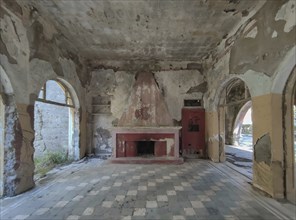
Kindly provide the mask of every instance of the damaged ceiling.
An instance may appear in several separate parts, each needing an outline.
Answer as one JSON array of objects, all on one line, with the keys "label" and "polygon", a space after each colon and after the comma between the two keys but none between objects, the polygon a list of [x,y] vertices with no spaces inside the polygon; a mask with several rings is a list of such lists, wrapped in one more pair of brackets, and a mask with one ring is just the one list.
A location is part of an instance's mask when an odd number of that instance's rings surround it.
[{"label": "damaged ceiling", "polygon": [[78,50],[81,55],[89,59],[112,60],[146,60],[195,61],[204,59],[214,52],[217,46],[227,35],[256,5],[259,1],[233,0],[82,0],[54,0],[50,1],[30,0],[16,0],[21,5],[36,9],[39,15],[50,20],[58,31],[65,37],[64,40],[72,43]]}]

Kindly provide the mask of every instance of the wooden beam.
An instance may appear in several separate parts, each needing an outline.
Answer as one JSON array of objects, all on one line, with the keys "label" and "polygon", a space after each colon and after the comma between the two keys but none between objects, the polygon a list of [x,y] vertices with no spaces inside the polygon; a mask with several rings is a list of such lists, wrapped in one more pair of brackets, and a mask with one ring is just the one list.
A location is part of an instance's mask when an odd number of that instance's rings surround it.
[{"label": "wooden beam", "polygon": [[37,100],[36,98],[36,101],[45,103],[50,104],[61,106],[66,107],[75,108],[75,106],[74,105],[70,105],[56,102],[48,100],[46,100],[38,98]]}]

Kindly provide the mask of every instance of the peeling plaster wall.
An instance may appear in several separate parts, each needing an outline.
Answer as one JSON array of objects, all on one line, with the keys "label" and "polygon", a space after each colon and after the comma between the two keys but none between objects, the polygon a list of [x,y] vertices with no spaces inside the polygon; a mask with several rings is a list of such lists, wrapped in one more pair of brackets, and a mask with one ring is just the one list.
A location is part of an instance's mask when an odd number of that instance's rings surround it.
[{"label": "peeling plaster wall", "polygon": [[[257,106],[253,114],[258,119],[254,124],[254,145],[268,133],[271,142],[264,142],[269,147],[263,148],[272,151],[270,164],[263,161],[254,162],[254,185],[276,197],[281,197],[283,193],[282,175],[282,142],[278,135],[282,133],[280,120],[281,100],[280,91],[276,90],[278,94],[270,94],[274,80],[281,77],[278,68],[284,63],[283,59],[289,52],[294,59],[295,49],[295,0],[262,1],[249,5],[249,10],[241,10],[253,1],[245,1],[238,9],[238,13],[224,7],[227,1],[211,11],[215,14],[217,9],[220,16],[227,14],[226,18],[232,23],[214,24],[223,31],[202,33],[196,32],[186,32],[186,47],[180,43],[176,44],[177,35],[169,39],[170,45],[162,44],[155,61],[155,41],[147,33],[151,30],[142,17],[147,11],[144,2],[141,15],[134,16],[132,24],[149,31],[135,31],[133,37],[138,38],[137,33],[145,34],[144,39],[153,41],[141,41],[143,46],[150,42],[150,49],[146,51],[139,47],[139,42],[133,41],[131,51],[111,42],[119,42],[110,29],[104,29],[105,25],[114,22],[121,15],[110,16],[118,6],[109,7],[110,1],[102,3],[106,11],[97,8],[100,16],[104,16],[102,26],[105,32],[98,31],[99,37],[103,32],[104,42],[96,42],[100,37],[91,38],[91,25],[86,22],[76,22],[79,26],[71,25],[71,17],[58,16],[53,26],[37,8],[53,20],[56,10],[63,8],[63,3],[45,6],[36,1],[14,1],[4,0],[0,8],[0,25],[1,29],[0,48],[0,57],[1,65],[7,74],[14,89],[14,104],[6,107],[6,117],[8,118],[5,157],[5,172],[9,173],[5,182],[8,194],[13,195],[26,190],[34,185],[32,176],[34,168],[32,159],[34,134],[33,127],[33,105],[39,91],[46,80],[59,77],[68,81],[74,88],[80,101],[80,156],[92,152],[110,151],[110,130],[116,125],[127,105],[136,73],[145,70],[154,73],[159,87],[163,94],[170,113],[177,126],[180,122],[183,99],[203,99],[206,110],[206,135],[208,147],[208,156],[214,161],[223,161],[224,152],[219,141],[224,138],[224,133],[221,129],[223,123],[219,123],[218,105],[221,92],[231,79],[240,78],[245,82],[250,90],[252,100]],[[81,42],[92,41],[89,45],[101,44],[100,55],[108,60],[97,59],[85,60],[78,56],[79,52],[66,36],[76,36],[76,30],[87,33],[76,39],[77,45],[86,54],[97,54],[98,47],[87,47]],[[108,99],[106,107],[100,112],[89,117],[87,113],[94,113],[93,99],[101,100]],[[208,22],[207,17],[192,16],[189,12],[187,16],[194,28],[199,27],[195,22]],[[85,14],[76,18],[82,19],[93,16],[93,12],[88,11],[89,5],[84,6]],[[215,1],[200,2],[204,10],[213,6]],[[68,7],[64,10],[58,10],[61,14],[82,9]],[[131,31],[120,23],[114,23],[118,30]],[[204,41],[209,52],[200,47],[199,39]],[[195,61],[182,61],[184,56],[190,58],[195,57]],[[159,58],[178,58],[174,61],[160,60]],[[163,22],[164,31],[173,29]],[[144,54],[151,58],[138,61]],[[85,149],[89,143],[93,141],[93,148]],[[127,54],[138,59],[127,60]],[[196,34],[195,43],[192,44],[192,36]],[[57,31],[55,26],[59,26],[64,31]],[[209,28],[213,29],[212,23],[206,23]],[[120,57],[125,59],[120,61],[112,60]],[[180,37],[184,38],[182,29],[177,30],[182,33]],[[110,46],[117,46],[110,52]],[[196,48],[203,49],[196,53]],[[261,108],[266,109],[263,115]],[[125,41],[130,45],[129,38]],[[157,18],[155,24],[160,23]],[[74,32],[68,31],[75,28]],[[235,28],[229,31],[236,24]]]},{"label": "peeling plaster wall", "polygon": [[[90,86],[88,88],[88,96],[93,97],[105,96],[108,95],[111,101],[110,114],[93,115],[93,153],[101,152],[102,154],[111,153],[111,135],[112,127],[117,125],[118,121],[128,106],[128,103],[135,80],[136,70],[136,66],[141,71],[147,69],[158,70],[154,72],[154,76],[164,98],[170,114],[174,121],[174,125],[180,125],[181,119],[181,108],[183,107],[184,99],[202,99],[204,94],[207,90],[207,84],[205,80],[205,76],[202,73],[202,66],[195,63],[185,62],[162,62],[157,67],[153,66],[148,66],[144,64],[139,64],[135,66],[132,64],[128,67],[124,65],[124,69],[128,69],[130,71],[116,71],[113,69],[102,69],[91,72],[92,77]],[[113,65],[119,64],[119,69],[123,68],[122,63],[118,62],[114,62]]]},{"label": "peeling plaster wall", "polygon": [[[223,89],[232,79],[237,78],[241,79],[245,82],[249,89],[252,97],[252,105],[256,104],[253,110],[253,139],[254,145],[266,134],[270,134],[270,142],[266,142],[267,148],[265,148],[271,156],[270,164],[260,161],[254,161],[253,173],[253,184],[264,191],[277,198],[282,198],[284,193],[283,184],[283,145],[281,136],[282,132],[281,98],[281,94],[271,94],[273,83],[273,81],[282,78],[277,75],[283,72],[278,68],[289,59],[286,56],[295,57],[295,38],[296,34],[295,19],[295,1],[291,0],[289,1],[268,1],[244,23],[235,31],[233,35],[228,35],[226,39],[222,41],[216,53],[212,58],[207,65],[207,80],[209,87],[208,91],[205,95],[205,105],[209,115],[214,115],[218,112],[217,108]],[[206,124],[208,133],[207,139],[209,156],[213,161],[219,161],[219,145],[213,141],[218,135],[219,130],[215,128],[215,122],[213,122],[213,117],[208,116]],[[258,153],[255,146],[255,154]]]},{"label": "peeling plaster wall", "polygon": [[[276,17],[283,6],[288,4],[291,6],[286,8],[285,13],[281,15],[290,20],[296,21],[294,10],[295,10],[294,1],[291,0],[286,3],[286,1],[267,1],[260,10],[251,17],[246,22],[241,24],[239,31],[223,40],[216,53],[208,62],[206,66],[207,74],[206,74],[209,87],[209,91],[205,96],[205,104],[207,109],[214,110],[218,103],[219,95],[223,88],[227,83],[227,81],[233,78],[239,78],[246,82],[252,96],[258,96],[264,94],[268,94],[271,90],[272,82],[279,71],[278,68],[285,57],[289,53],[295,57],[295,41],[296,29],[295,25],[290,25],[289,32],[284,31],[286,20],[277,20]],[[257,27],[258,32],[255,38],[245,37],[253,27]],[[272,34],[275,29],[277,32],[277,37],[272,38]],[[225,43],[231,39],[232,44]]]},{"label": "peeling plaster wall", "polygon": [[[281,8],[284,1],[278,1],[277,3],[268,1],[258,13],[252,18],[255,22],[252,30],[257,29],[257,35],[251,38],[244,36],[235,41],[231,50],[230,65],[230,73],[235,74],[241,74],[247,71],[251,65],[251,69],[257,72],[262,72],[268,76],[272,76],[286,53],[292,48],[295,43],[295,37],[296,33],[295,24],[290,24],[292,20],[295,22],[295,1],[292,0],[285,4],[287,6],[285,12]],[[277,19],[279,12],[284,19]],[[274,31],[277,31],[277,37],[272,37]]]},{"label": "peeling plaster wall", "polygon": [[[133,86],[135,75],[131,73],[124,71],[119,71],[115,72],[111,68],[106,70],[100,70],[92,71],[91,76],[92,76],[90,85],[87,89],[88,91],[87,95],[89,98],[89,106],[93,109],[92,116],[92,128],[93,132],[92,143],[92,152],[96,154],[111,154],[112,150],[111,135],[112,127],[117,125],[118,121],[127,105],[132,86]],[[102,109],[102,112],[96,114],[94,109],[96,104],[104,104],[108,103],[102,99],[109,99],[110,105],[107,109]]]},{"label": "peeling plaster wall", "polygon": [[184,105],[184,99],[202,99],[204,94],[207,90],[207,84],[203,75],[197,70],[180,70],[178,71],[162,71],[156,72],[155,77],[158,83],[160,88],[163,92],[169,111],[173,119],[179,124],[181,120],[181,109]]},{"label": "peeling plaster wall", "polygon": [[59,30],[66,38],[71,40],[78,49],[80,53],[88,57],[111,60],[132,60],[136,62],[143,59],[148,60],[184,60],[199,61],[210,54],[207,52],[214,50],[217,44],[231,29],[235,25],[243,18],[247,17],[251,13],[252,9],[263,1],[250,1],[185,1],[187,2],[173,0],[159,1],[115,1],[111,0],[101,1],[64,1],[56,1],[16,0],[20,3],[33,5],[50,19],[52,19]]},{"label": "peeling plaster wall", "polygon": [[[58,37],[52,25],[41,17],[38,13],[31,8],[19,6],[16,2],[11,3],[3,2],[0,8],[0,25],[1,29],[0,40],[0,57],[1,65],[8,77],[14,90],[14,97],[15,106],[11,105],[6,107],[6,114],[7,124],[5,128],[7,133],[5,143],[5,171],[4,194],[10,196],[15,195],[34,187],[33,177],[34,169],[33,156],[34,150],[33,146],[34,134],[34,102],[38,95],[40,89],[45,82],[50,79],[62,78],[69,82],[75,89],[80,101],[80,106],[84,107],[85,93],[82,86],[84,81],[78,76],[83,69],[78,57],[72,56],[64,46],[59,49]],[[82,157],[85,153],[85,139],[81,138],[85,135],[85,119],[81,117],[81,127],[80,152]],[[85,117],[86,109],[83,107],[80,110]],[[15,12],[15,8],[20,9]]]},{"label": "peeling plaster wall", "polygon": [[121,127],[166,127],[173,126],[173,121],[168,110],[164,97],[158,85],[152,72],[139,72],[136,76],[136,81],[133,86],[132,92],[128,101],[128,106],[122,115],[118,122],[118,126]]},{"label": "peeling plaster wall", "polygon": [[274,197],[279,198],[283,198],[283,147],[283,136],[278,134],[283,134],[282,121],[282,95],[276,94],[268,94],[261,96],[253,97],[252,100],[253,126],[254,159],[253,168],[254,175],[253,176],[253,184],[259,188],[267,192]]}]

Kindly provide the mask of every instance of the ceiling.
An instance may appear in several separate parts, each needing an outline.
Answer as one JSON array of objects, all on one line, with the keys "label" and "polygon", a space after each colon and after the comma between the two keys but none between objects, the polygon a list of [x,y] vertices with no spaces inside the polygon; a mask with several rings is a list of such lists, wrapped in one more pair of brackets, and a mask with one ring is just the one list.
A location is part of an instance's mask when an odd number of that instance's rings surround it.
[{"label": "ceiling", "polygon": [[42,17],[47,17],[64,36],[75,45],[81,54],[86,57],[92,59],[115,60],[166,60],[183,61],[200,60],[213,52],[219,43],[234,26],[255,7],[258,1],[244,0],[53,0],[49,1],[45,0],[27,0],[26,3],[34,6]]}]

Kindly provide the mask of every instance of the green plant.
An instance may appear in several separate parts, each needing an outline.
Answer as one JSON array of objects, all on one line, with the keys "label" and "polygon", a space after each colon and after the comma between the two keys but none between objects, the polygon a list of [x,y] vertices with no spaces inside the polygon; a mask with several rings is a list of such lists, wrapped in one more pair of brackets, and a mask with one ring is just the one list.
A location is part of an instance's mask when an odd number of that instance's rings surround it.
[{"label": "green plant", "polygon": [[245,134],[252,134],[252,125],[250,124],[243,124],[242,127],[242,132],[240,133]]},{"label": "green plant", "polygon": [[34,158],[35,166],[35,174],[39,174],[42,177],[46,175],[48,171],[49,171],[58,165],[63,164],[67,162],[69,162],[67,155],[65,152],[47,152],[43,155],[45,156]]}]

